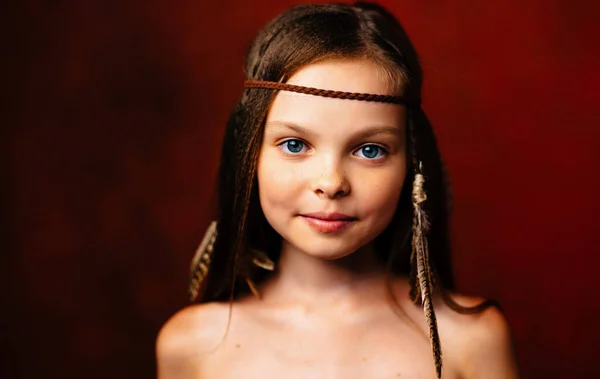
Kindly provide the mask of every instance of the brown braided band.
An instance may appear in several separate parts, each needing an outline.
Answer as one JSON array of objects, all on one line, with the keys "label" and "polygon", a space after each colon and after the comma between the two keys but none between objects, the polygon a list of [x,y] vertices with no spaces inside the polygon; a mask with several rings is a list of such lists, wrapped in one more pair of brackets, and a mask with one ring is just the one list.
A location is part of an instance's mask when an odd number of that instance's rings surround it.
[{"label": "brown braided band", "polygon": [[332,98],[367,101],[416,106],[420,106],[420,101],[410,101],[402,97],[385,95],[379,95],[364,93],[358,93],[338,91],[328,90],[276,82],[266,81],[258,81],[248,80],[244,82],[244,88],[252,88],[275,89],[325,97]]}]

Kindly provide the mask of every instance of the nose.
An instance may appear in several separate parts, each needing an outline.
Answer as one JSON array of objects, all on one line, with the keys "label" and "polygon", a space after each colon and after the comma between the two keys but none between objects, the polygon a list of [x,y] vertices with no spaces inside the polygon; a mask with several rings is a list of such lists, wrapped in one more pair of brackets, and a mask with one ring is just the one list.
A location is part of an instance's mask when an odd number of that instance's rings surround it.
[{"label": "nose", "polygon": [[343,169],[338,162],[328,159],[327,161],[323,162],[321,166],[317,171],[319,172],[314,183],[314,191],[318,196],[332,199],[347,196],[350,192],[350,184]]}]

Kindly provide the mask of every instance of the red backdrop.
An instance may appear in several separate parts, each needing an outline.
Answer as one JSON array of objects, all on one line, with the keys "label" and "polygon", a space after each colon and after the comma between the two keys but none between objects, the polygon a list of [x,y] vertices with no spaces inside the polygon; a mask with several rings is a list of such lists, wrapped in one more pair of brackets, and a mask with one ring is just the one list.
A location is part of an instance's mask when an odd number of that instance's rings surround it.
[{"label": "red backdrop", "polygon": [[[8,122],[1,127],[5,236],[2,312],[2,378],[35,377],[86,378],[148,378],[154,376],[154,338],[162,322],[186,303],[185,292],[189,260],[207,224],[221,140],[227,115],[241,91],[243,54],[248,43],[261,25],[296,1],[149,2],[132,0],[108,1],[24,1],[11,5],[11,17],[1,24],[7,44],[3,61]],[[599,104],[595,92],[600,85],[600,54],[593,1],[495,1],[463,0],[430,2],[382,0],[403,22],[421,56],[425,72],[424,106],[434,124],[453,179],[455,199],[454,232],[456,278],[460,291],[499,299],[514,331],[524,378],[600,378],[595,352],[599,334],[594,323],[600,311],[597,297],[599,253],[596,218],[599,214]]]}]

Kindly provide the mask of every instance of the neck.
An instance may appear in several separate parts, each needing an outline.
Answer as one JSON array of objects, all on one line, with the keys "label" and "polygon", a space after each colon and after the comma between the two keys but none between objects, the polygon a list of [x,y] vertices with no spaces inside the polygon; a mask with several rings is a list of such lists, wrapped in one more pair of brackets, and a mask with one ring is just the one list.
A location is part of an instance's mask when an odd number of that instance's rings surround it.
[{"label": "neck", "polygon": [[295,304],[308,308],[327,306],[334,307],[338,306],[343,308],[359,306],[363,304],[385,299],[385,269],[376,259],[372,245],[370,244],[345,257],[334,260],[326,260],[311,256],[291,246],[284,241],[279,262],[275,273],[264,285],[261,291],[265,301],[271,301],[279,303]]}]

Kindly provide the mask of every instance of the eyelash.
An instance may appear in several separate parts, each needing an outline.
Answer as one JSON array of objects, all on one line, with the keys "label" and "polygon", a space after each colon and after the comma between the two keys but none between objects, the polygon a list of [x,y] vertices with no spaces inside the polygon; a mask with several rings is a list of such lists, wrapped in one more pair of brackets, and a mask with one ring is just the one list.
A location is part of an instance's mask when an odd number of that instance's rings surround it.
[{"label": "eyelash", "polygon": [[[387,156],[388,152],[385,148],[377,144],[370,143],[372,144],[364,144],[355,151],[359,151],[367,147],[375,147],[382,155],[378,157],[371,158],[365,157],[360,157],[369,160],[376,160],[381,159],[386,156]],[[304,146],[302,147],[306,147],[307,143],[297,138],[289,139],[281,142],[277,145],[280,149],[284,149],[290,141],[294,141],[298,142]],[[288,151],[282,151],[288,155],[296,155],[301,153],[299,152],[292,152]]]}]

